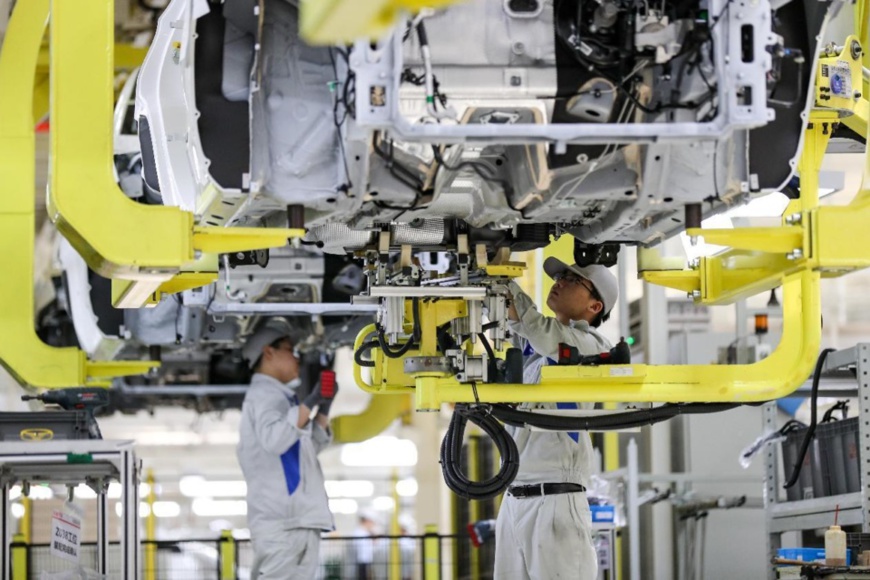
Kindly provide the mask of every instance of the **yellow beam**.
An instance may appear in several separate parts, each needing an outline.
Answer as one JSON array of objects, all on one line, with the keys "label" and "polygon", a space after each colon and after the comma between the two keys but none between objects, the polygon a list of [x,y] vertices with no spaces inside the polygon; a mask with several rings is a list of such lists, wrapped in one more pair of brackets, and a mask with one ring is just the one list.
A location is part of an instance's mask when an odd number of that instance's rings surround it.
[{"label": "yellow beam", "polygon": [[619,402],[624,401],[647,402],[749,402],[776,399],[790,394],[811,372],[818,352],[821,336],[820,320],[819,273],[804,271],[784,283],[783,302],[784,322],[782,338],[777,348],[768,358],[750,365],[617,365],[595,366],[546,366],[542,368],[542,382],[537,385],[477,384],[474,389],[451,378],[422,377],[417,379],[416,398],[418,410],[438,409],[443,402],[557,402],[569,400],[583,402]]},{"label": "yellow beam", "polygon": [[778,252],[784,254],[796,249],[801,249],[803,238],[803,229],[797,226],[783,226],[781,227],[757,227],[751,228],[717,229],[687,228],[686,233],[690,236],[702,236],[705,242],[718,245],[726,245],[735,249],[754,250],[772,253]]},{"label": "yellow beam", "polygon": [[380,434],[395,420],[403,414],[410,411],[410,388],[406,394],[381,397],[372,397],[368,407],[361,414],[340,416],[330,421],[335,443],[342,443],[361,442]]},{"label": "yellow beam", "polygon": [[48,17],[49,0],[31,0],[16,4],[0,53],[0,151],[0,183],[4,189],[0,206],[0,237],[4,251],[3,279],[0,285],[0,363],[22,384],[46,388],[68,387],[78,385],[109,385],[111,377],[144,373],[158,363],[133,361],[125,362],[89,362],[84,352],[76,348],[56,348],[48,346],[38,338],[34,329],[33,275],[35,151],[33,96],[36,59]]},{"label": "yellow beam", "polygon": [[307,43],[314,45],[348,44],[360,39],[377,39],[384,36],[396,23],[403,13],[415,13],[424,8],[442,8],[461,0],[303,0],[300,4],[300,34]]}]

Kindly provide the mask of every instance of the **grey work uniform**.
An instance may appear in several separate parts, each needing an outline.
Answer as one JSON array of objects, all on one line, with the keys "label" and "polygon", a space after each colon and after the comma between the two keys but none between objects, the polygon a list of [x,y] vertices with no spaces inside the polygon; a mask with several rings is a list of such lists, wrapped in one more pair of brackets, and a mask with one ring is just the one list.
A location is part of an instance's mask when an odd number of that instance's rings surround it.
[{"label": "grey work uniform", "polygon": [[329,509],[322,471],[317,456],[332,440],[332,434],[313,421],[301,429],[297,427],[299,408],[295,393],[299,380],[284,384],[268,375],[257,373],[253,377],[243,404],[237,456],[247,483],[248,522],[255,554],[251,578],[310,580],[315,577],[318,564],[321,531],[334,529],[334,521]]},{"label": "grey work uniform", "polygon": [[[584,580],[594,580],[597,576],[597,556],[592,543],[591,516],[585,493],[569,493],[519,498],[506,493],[497,518],[496,539],[495,578],[511,580],[565,578]],[[508,431],[516,441],[520,457],[519,472],[512,485],[536,485],[544,483],[579,483],[586,486],[592,458],[592,444],[588,433],[544,432],[508,426]],[[610,350],[611,344],[585,321],[577,321],[568,326],[538,312],[533,301],[513,282],[511,288],[519,321],[510,323],[510,330],[520,338],[516,344],[528,353],[524,367],[524,384],[540,383],[542,369],[548,359],[557,357],[559,342],[575,346],[584,356]],[[556,404],[523,404],[519,408],[576,408],[576,403]]]}]

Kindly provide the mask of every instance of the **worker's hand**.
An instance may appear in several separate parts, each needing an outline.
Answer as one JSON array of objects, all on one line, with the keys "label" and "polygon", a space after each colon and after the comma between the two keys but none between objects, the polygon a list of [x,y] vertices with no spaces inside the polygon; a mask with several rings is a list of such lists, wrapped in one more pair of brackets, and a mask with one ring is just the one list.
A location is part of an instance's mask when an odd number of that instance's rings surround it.
[{"label": "worker's hand", "polygon": [[335,379],[335,372],[327,370],[321,372],[320,379],[311,392],[302,403],[312,410],[315,406],[319,408],[319,413],[327,415],[332,402],[339,389],[338,385]]},{"label": "worker's hand", "polygon": [[328,415],[332,403],[339,390],[339,386],[337,382],[335,382],[333,388],[333,396],[330,398],[324,398],[320,403],[318,414],[326,416]]}]

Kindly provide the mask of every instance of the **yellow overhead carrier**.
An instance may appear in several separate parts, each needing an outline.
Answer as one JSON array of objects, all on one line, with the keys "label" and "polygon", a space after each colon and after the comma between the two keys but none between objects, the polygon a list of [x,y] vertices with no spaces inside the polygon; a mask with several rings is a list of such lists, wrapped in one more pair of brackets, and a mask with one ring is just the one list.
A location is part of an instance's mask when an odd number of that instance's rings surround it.
[{"label": "yellow overhead carrier", "polygon": [[119,307],[139,307],[152,301],[155,293],[173,289],[194,287],[215,280],[218,271],[186,273],[200,253],[225,253],[284,246],[289,238],[303,236],[301,229],[202,227],[194,224],[193,214],[174,207],[142,205],[127,198],[115,183],[112,172],[112,120],[114,53],[114,0],[92,0],[77,2],[55,0],[51,6],[51,177],[47,204],[49,215],[60,231],[86,260],[91,269],[106,277],[122,281],[114,304]]},{"label": "yellow overhead carrier", "polygon": [[17,3],[8,26],[0,55],[0,181],[4,193],[0,197],[0,236],[3,240],[3,275],[0,287],[0,362],[20,383],[41,387],[65,387],[83,385],[108,385],[112,377],[144,373],[156,364],[148,361],[102,362],[89,361],[84,353],[76,348],[53,348],[42,342],[34,331],[33,260],[35,219],[34,210],[35,148],[33,109],[34,82],[40,43],[45,29],[49,0],[29,0]]},{"label": "yellow overhead carrier", "polygon": [[300,4],[300,34],[307,43],[315,45],[349,44],[360,39],[377,39],[384,36],[397,22],[403,13],[416,13],[425,8],[442,8],[463,0],[303,0]]},{"label": "yellow overhead carrier", "polygon": [[[375,362],[370,382],[365,382],[360,367],[355,364],[355,379],[360,387],[372,393],[401,393],[413,386],[418,410],[438,409],[445,402],[509,403],[514,402],[749,402],[775,399],[788,395],[811,374],[821,343],[820,277],[838,276],[870,265],[870,148],[866,152],[866,168],[862,188],[849,206],[818,206],[818,175],[827,144],[838,123],[847,121],[868,136],[867,97],[854,90],[848,99],[822,99],[820,91],[806,127],[799,166],[801,199],[792,201],[783,216],[783,226],[774,228],[738,228],[730,230],[688,229],[687,234],[704,238],[706,242],[731,247],[728,251],[702,259],[686,270],[682,259],[663,259],[653,250],[639,250],[638,268],[645,281],[685,291],[697,302],[711,305],[726,304],[783,285],[783,334],[777,349],[767,358],[751,365],[649,365],[543,366],[540,385],[460,383],[450,373],[425,370],[405,373],[404,357],[437,357],[436,326],[465,314],[465,300],[446,299],[421,304],[419,350],[409,350],[402,358],[387,358],[379,348],[369,349]],[[825,56],[848,64],[854,77],[863,55],[852,36],[839,53]],[[369,326],[359,334],[355,348],[359,349],[376,328]]]}]

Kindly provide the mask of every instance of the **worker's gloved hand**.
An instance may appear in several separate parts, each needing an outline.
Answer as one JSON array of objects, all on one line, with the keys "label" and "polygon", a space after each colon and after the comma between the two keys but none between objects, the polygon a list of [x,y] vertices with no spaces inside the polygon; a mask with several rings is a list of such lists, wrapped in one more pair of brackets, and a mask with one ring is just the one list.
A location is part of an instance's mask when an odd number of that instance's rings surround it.
[{"label": "worker's gloved hand", "polygon": [[321,372],[320,380],[310,394],[304,399],[303,404],[310,408],[319,407],[319,412],[327,416],[332,402],[339,389],[338,385],[335,378],[335,372],[326,370]]}]

